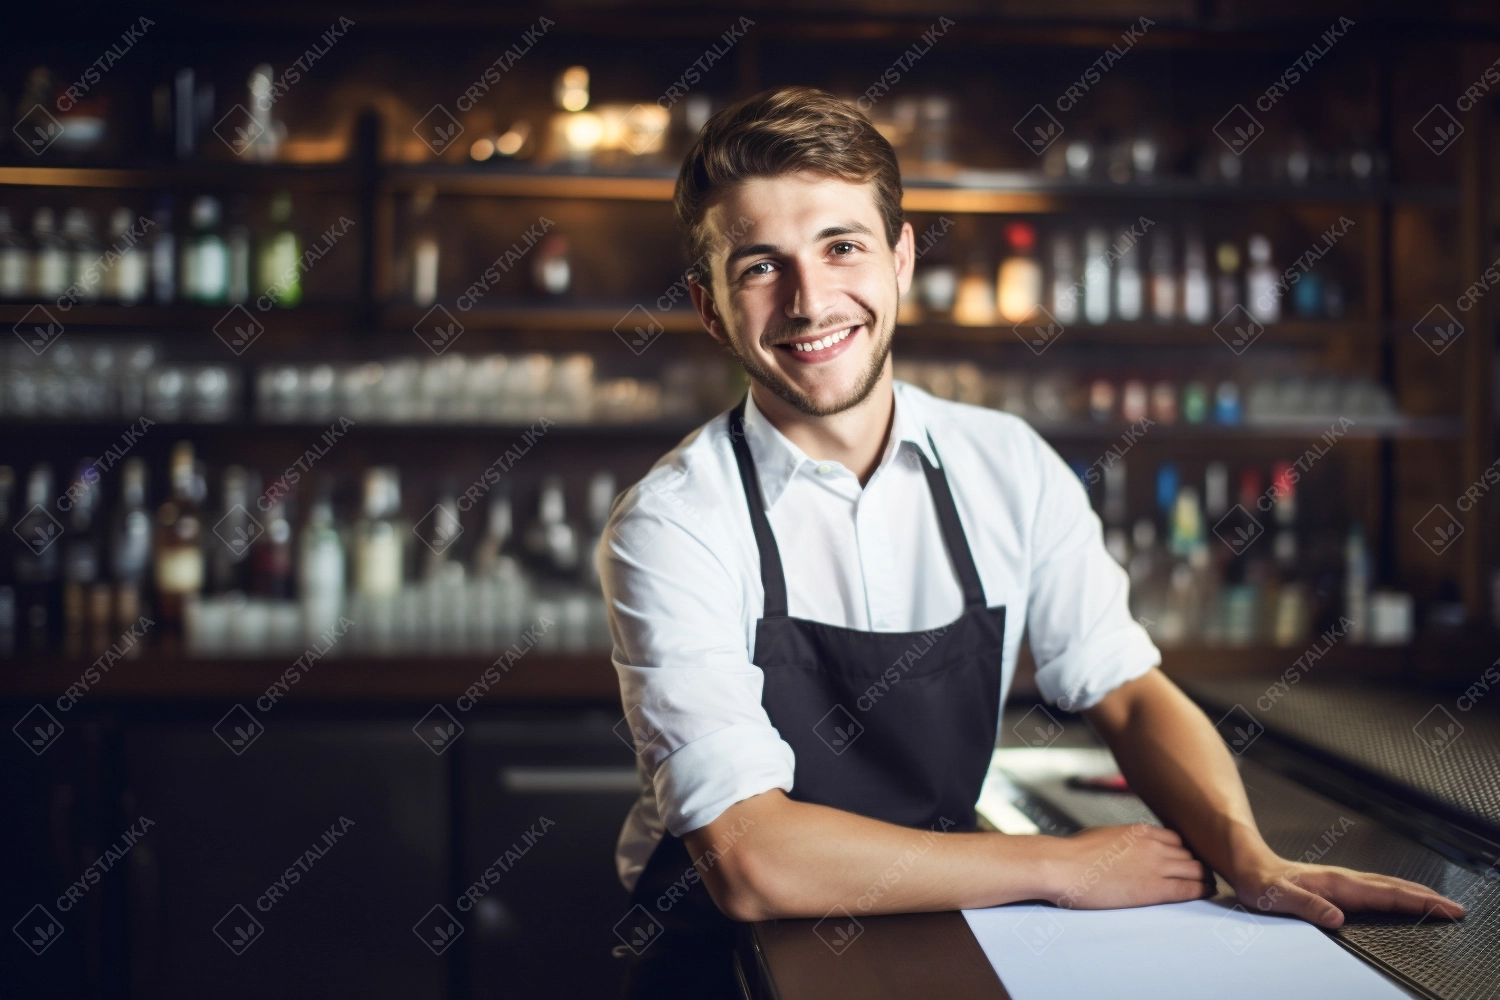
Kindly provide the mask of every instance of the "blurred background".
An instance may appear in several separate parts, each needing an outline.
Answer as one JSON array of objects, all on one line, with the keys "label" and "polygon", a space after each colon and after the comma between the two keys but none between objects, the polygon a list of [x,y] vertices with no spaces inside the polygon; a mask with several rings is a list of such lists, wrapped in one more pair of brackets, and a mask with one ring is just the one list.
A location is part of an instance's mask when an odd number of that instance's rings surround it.
[{"label": "blurred background", "polygon": [[[1175,677],[1318,676],[1466,687],[1500,649],[1500,465],[1496,465],[1500,24],[1491,5],[1186,2],[837,3],[288,4],[272,1],[213,8],[184,4],[10,12],[0,50],[0,354],[0,698],[16,737],[1,752],[6,809],[0,891],[17,938],[0,947],[5,981],[24,996],[609,996],[623,965],[609,954],[628,902],[614,875],[613,842],[638,787],[591,556],[612,500],[687,432],[734,403],[747,381],[696,322],[669,199],[682,153],[713,111],[769,86],[807,83],[849,99],[897,149],[920,260],[895,339],[896,374],[939,395],[1023,415],[1074,465],[1132,582],[1132,605]],[[1036,698],[1024,653],[1012,713]]]}]

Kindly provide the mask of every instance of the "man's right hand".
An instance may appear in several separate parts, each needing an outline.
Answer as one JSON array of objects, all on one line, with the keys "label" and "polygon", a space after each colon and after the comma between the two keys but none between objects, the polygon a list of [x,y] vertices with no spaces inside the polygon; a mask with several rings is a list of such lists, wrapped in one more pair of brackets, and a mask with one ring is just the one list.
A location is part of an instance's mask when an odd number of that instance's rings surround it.
[{"label": "man's right hand", "polygon": [[1177,832],[1147,824],[1135,824],[1088,829],[1059,841],[1059,880],[1050,901],[1063,908],[1104,909],[1141,906],[1201,898],[1215,894],[1212,873],[1186,848]]}]

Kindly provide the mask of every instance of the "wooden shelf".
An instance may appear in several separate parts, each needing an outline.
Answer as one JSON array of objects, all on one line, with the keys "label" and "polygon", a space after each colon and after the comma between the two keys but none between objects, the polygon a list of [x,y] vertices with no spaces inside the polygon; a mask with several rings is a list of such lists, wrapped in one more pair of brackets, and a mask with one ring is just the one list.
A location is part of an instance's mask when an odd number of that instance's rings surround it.
[{"label": "wooden shelf", "polygon": [[[497,330],[536,330],[610,334],[617,326],[645,318],[631,315],[638,305],[669,333],[703,333],[703,327],[696,313],[689,307],[663,311],[633,302],[589,303],[510,302],[481,306],[463,313],[447,306],[455,320],[466,329]],[[394,304],[383,311],[383,325],[393,329],[411,329],[432,309]]]},{"label": "wooden shelf", "polygon": [[[312,663],[283,703],[452,703],[492,665],[493,656],[435,654],[380,657],[331,655]],[[80,700],[79,705],[125,701],[172,701],[205,700],[225,703],[258,698],[286,671],[295,655],[239,660],[194,658],[146,649],[138,659],[118,661]],[[480,705],[576,702],[619,703],[618,681],[607,652],[568,654],[534,651],[516,661],[480,701]],[[0,700],[37,701],[55,713],[54,701],[90,667],[90,661],[59,657],[27,657],[0,662]]]},{"label": "wooden shelf", "polygon": [[348,189],[352,194],[357,173],[353,165],[346,163],[307,164],[222,162],[205,161],[176,164],[129,167],[0,166],[0,186],[29,186],[142,190],[191,185],[203,187],[236,186],[262,186],[295,183],[299,185],[313,184],[324,189]]},{"label": "wooden shelf", "polygon": [[[1228,352],[1229,348],[1214,332],[1212,326],[1180,322],[1160,323],[1145,321],[1094,324],[1078,321],[1067,326],[1056,342],[1122,347],[1167,345],[1181,347],[1202,346]],[[1379,324],[1354,320],[1305,320],[1293,319],[1269,325],[1259,339],[1268,343],[1288,345],[1323,346],[1338,336],[1359,340],[1372,340],[1383,332]],[[897,325],[897,335],[935,341],[986,342],[1006,346],[1025,347],[1013,324],[985,326],[965,326],[939,318],[928,318],[916,323]]]},{"label": "wooden shelf", "polygon": [[[20,321],[39,305],[66,329],[78,327],[128,330],[132,333],[149,329],[153,332],[184,331],[208,333],[234,308],[230,304],[207,306],[192,304],[157,305],[148,303],[133,305],[79,303],[66,310],[58,308],[55,302],[29,303],[0,303],[0,325],[13,324]],[[246,309],[268,329],[316,327],[320,332],[330,327],[351,327],[361,322],[369,311],[354,303],[302,303],[295,307],[260,311],[251,300]]]}]

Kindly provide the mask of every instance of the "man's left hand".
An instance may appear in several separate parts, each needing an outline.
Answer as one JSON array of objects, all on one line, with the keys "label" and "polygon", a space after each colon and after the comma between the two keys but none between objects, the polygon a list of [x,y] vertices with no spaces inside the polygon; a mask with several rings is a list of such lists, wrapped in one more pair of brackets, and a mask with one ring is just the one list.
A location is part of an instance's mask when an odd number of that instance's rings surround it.
[{"label": "man's left hand", "polygon": [[1459,919],[1465,915],[1464,907],[1423,885],[1397,878],[1340,867],[1289,861],[1273,858],[1257,864],[1229,879],[1241,903],[1253,912],[1292,914],[1323,928],[1334,929],[1343,925],[1346,911],[1380,911],[1426,915],[1447,919]]}]

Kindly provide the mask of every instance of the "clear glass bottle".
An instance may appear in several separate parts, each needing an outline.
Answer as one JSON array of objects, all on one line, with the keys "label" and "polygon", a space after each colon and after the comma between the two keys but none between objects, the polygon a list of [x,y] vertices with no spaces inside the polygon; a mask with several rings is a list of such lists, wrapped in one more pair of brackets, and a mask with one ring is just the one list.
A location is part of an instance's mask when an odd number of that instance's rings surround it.
[{"label": "clear glass bottle", "polygon": [[134,229],[136,220],[130,208],[120,206],[112,212],[110,220],[110,237],[113,249],[119,255],[105,275],[105,296],[114,301],[128,305],[137,303],[145,297],[148,283],[148,263],[146,254],[140,247]]},{"label": "clear glass bottle", "polygon": [[1212,311],[1212,289],[1209,277],[1205,245],[1201,237],[1196,234],[1190,234],[1185,241],[1182,289],[1182,307],[1183,317],[1188,323],[1203,324],[1210,320]]},{"label": "clear glass bottle", "polygon": [[200,596],[204,582],[204,535],[202,478],[195,465],[193,446],[188,442],[178,442],[171,451],[171,473],[172,497],[158,508],[154,555],[158,613],[161,618],[164,635],[181,635],[186,603]]},{"label": "clear glass bottle", "polygon": [[1111,270],[1108,258],[1108,235],[1102,227],[1089,227],[1085,234],[1084,273],[1083,277],[1084,293],[1084,315],[1089,323],[1097,325],[1106,323],[1110,320]]},{"label": "clear glass bottle", "polygon": [[1139,262],[1139,243],[1134,243],[1124,251],[1119,260],[1115,276],[1115,311],[1118,319],[1129,322],[1139,320],[1143,310],[1143,282]]},{"label": "clear glass bottle", "polygon": [[229,250],[219,231],[221,216],[220,204],[216,198],[204,195],[194,199],[191,217],[193,232],[192,244],[188,252],[192,267],[184,272],[190,275],[190,294],[197,303],[208,305],[222,304],[228,299],[229,281]]},{"label": "clear glass bottle", "polygon": [[579,556],[577,533],[571,523],[567,520],[563,482],[559,476],[549,476],[542,480],[537,518],[529,528],[525,538],[527,550],[537,562],[553,573],[570,576],[577,571]]},{"label": "clear glass bottle", "polygon": [[1271,264],[1271,244],[1264,235],[1256,234],[1251,236],[1248,242],[1250,262],[1246,275],[1246,306],[1253,318],[1263,324],[1276,323],[1281,317],[1280,290],[1276,284],[1277,276]]},{"label": "clear glass bottle", "polygon": [[1082,291],[1079,279],[1073,238],[1064,231],[1054,235],[1052,242],[1052,280],[1051,309],[1057,321],[1065,326],[1077,321],[1080,309],[1079,302]]},{"label": "clear glass bottle", "polygon": [[394,595],[401,589],[403,578],[403,540],[394,524],[400,510],[399,472],[393,467],[372,467],[365,471],[363,516],[355,531],[355,591],[362,596],[383,597]]},{"label": "clear glass bottle", "polygon": [[151,519],[146,507],[147,468],[144,459],[133,457],[126,460],[121,475],[121,500],[115,514],[111,530],[110,568],[115,590],[115,622],[119,628],[137,620],[142,613],[142,587],[150,570],[153,540]]},{"label": "clear glass bottle", "polygon": [[84,637],[88,592],[99,575],[102,558],[98,511],[101,491],[92,456],[79,461],[70,488],[71,506],[68,510],[63,561],[63,611],[64,649],[71,656],[81,651]]},{"label": "clear glass bottle", "polygon": [[[56,541],[60,528],[49,519],[38,518],[29,521],[27,534],[21,540],[14,550],[14,568],[24,647],[37,651],[54,648],[61,635],[60,545]],[[23,520],[34,507],[50,508],[56,498],[51,464],[41,463],[33,467],[28,477],[25,502],[17,509]]]},{"label": "clear glass bottle", "polygon": [[57,233],[55,216],[51,208],[43,207],[37,209],[33,217],[34,265],[32,291],[34,296],[46,301],[53,301],[67,290],[71,274],[71,257],[66,243]]},{"label": "clear glass bottle", "polygon": [[210,545],[208,592],[218,594],[248,590],[248,558],[254,535],[250,522],[249,506],[252,502],[249,472],[241,465],[229,465],[224,469],[222,484],[222,512],[215,524],[214,532],[222,544]]},{"label": "clear glass bottle", "polygon": [[343,542],[335,523],[333,504],[329,492],[324,492],[314,503],[302,535],[298,572],[298,587],[308,641],[337,630],[342,611],[345,591],[345,556]]}]

